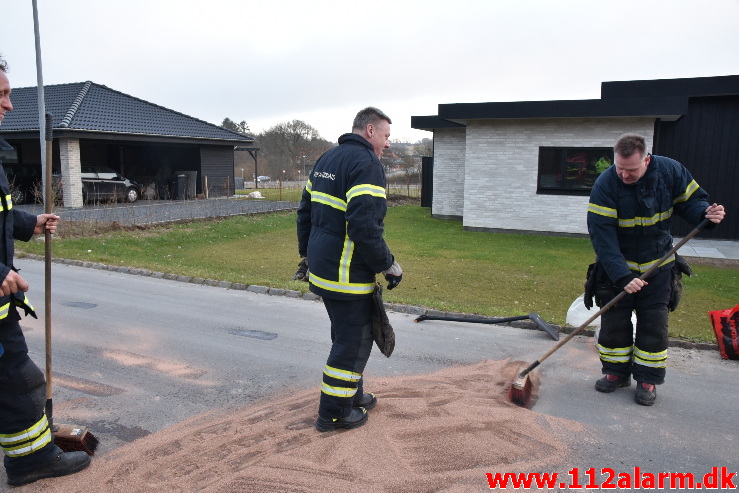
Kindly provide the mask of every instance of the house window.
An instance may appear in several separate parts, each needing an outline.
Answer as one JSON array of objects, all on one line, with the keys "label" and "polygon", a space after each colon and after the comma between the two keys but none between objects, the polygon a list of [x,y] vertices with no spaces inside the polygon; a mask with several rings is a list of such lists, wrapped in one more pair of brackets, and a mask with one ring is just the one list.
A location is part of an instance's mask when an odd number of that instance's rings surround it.
[{"label": "house window", "polygon": [[539,147],[538,179],[537,193],[546,194],[588,195],[597,177],[613,163],[613,148],[578,148],[556,147]]}]

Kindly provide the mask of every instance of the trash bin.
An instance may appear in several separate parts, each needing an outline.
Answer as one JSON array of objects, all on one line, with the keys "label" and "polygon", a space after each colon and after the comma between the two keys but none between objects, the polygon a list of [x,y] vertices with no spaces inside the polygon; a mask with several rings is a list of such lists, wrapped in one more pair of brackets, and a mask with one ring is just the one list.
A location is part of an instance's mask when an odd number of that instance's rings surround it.
[{"label": "trash bin", "polygon": [[178,174],[177,177],[176,195],[175,200],[186,200],[186,195],[188,180],[188,176],[184,174]]},{"label": "trash bin", "polygon": [[175,200],[184,200],[186,197],[186,191],[187,187],[188,179],[187,175],[181,174],[170,178],[170,199]]}]

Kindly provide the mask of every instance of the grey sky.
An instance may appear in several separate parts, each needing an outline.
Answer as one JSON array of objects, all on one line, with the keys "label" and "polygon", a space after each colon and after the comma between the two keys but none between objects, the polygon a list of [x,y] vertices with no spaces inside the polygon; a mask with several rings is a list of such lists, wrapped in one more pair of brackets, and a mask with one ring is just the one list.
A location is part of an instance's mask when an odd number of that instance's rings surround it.
[{"label": "grey sky", "polygon": [[[247,122],[255,134],[279,122],[301,119],[318,129],[323,138],[335,141],[341,133],[349,131],[354,114],[365,105],[378,106],[394,119],[391,137],[414,141],[432,134],[410,129],[410,116],[435,114],[439,103],[599,98],[602,81],[730,75],[739,75],[739,0],[494,0],[341,2],[337,1],[151,0],[38,0],[44,84],[90,81],[218,125],[224,117]],[[0,50],[10,65],[12,87],[36,86],[35,49],[31,0],[1,0]]]}]

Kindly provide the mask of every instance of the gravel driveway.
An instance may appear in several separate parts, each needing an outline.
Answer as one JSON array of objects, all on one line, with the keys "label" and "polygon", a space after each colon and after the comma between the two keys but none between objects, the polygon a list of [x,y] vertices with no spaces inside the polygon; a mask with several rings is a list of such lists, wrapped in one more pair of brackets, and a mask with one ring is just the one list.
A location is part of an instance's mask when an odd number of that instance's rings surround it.
[{"label": "gravel driveway", "polygon": [[[138,225],[217,217],[221,217],[296,209],[298,205],[296,202],[258,200],[254,199],[242,199],[220,198],[216,199],[177,201],[149,200],[142,200],[132,204],[123,203],[99,205],[89,205],[82,208],[55,208],[54,212],[66,221],[75,221],[109,223],[116,222],[123,225]],[[45,208],[40,203],[14,206],[21,210],[36,214],[42,213]]]}]

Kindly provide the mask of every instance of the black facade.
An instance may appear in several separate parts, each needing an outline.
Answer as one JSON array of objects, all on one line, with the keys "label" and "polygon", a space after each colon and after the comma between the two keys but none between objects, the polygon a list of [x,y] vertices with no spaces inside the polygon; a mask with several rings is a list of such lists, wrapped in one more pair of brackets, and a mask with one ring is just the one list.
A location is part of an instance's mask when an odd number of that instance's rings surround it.
[{"label": "black facade", "polygon": [[[739,239],[739,164],[739,96],[690,97],[687,114],[678,120],[671,122],[658,121],[655,125],[654,154],[664,155],[677,160],[687,167],[698,184],[709,193],[711,201],[724,205],[728,214],[720,226],[698,236],[720,239],[735,240]],[[692,228],[687,223],[678,218],[673,223],[673,234],[684,237]]]}]

